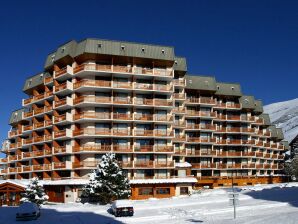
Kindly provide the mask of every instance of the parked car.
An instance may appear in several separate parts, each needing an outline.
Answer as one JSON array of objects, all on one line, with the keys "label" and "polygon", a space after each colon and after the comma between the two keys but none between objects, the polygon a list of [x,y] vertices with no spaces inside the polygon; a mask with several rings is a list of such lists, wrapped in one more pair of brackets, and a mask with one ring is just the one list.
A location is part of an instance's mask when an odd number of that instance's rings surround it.
[{"label": "parked car", "polygon": [[40,209],[38,205],[34,203],[30,202],[24,202],[18,207],[16,215],[16,220],[36,220],[40,215]]},{"label": "parked car", "polygon": [[112,212],[116,217],[125,216],[133,216],[134,212],[134,209],[132,204],[131,201],[127,200],[117,200],[113,202],[111,208]]}]

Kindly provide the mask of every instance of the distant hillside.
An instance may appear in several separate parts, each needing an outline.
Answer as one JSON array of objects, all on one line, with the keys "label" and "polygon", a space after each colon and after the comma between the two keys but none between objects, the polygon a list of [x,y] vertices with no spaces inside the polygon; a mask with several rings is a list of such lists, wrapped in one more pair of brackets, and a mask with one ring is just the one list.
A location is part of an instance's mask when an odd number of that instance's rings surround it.
[{"label": "distant hillside", "polygon": [[264,112],[269,114],[272,123],[277,125],[278,127],[282,128],[286,140],[290,142],[297,134],[298,136],[298,97],[297,99],[281,102],[271,104],[264,106]]}]

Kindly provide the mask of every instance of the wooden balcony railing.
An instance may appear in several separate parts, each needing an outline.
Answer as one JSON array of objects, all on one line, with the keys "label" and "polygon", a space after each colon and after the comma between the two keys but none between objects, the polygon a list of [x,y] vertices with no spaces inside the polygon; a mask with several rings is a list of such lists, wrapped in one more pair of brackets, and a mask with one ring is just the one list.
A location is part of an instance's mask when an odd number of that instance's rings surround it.
[{"label": "wooden balcony railing", "polygon": [[111,151],[111,145],[82,145],[84,146],[73,147],[73,152],[79,152],[83,151],[82,152],[86,151],[95,152],[106,152]]},{"label": "wooden balcony railing", "polygon": [[85,119],[111,119],[111,113],[109,112],[82,112],[78,114],[75,114],[74,116],[74,120]]},{"label": "wooden balcony railing", "polygon": [[99,80],[89,80],[85,79],[87,80],[83,80],[76,82],[78,83],[74,83],[74,89],[77,89],[81,87],[111,87],[111,81]]},{"label": "wooden balcony railing", "polygon": [[89,96],[81,96],[75,99],[74,100],[74,104],[78,104],[83,102],[92,103],[111,103],[112,101],[111,102],[111,97],[105,97]]}]

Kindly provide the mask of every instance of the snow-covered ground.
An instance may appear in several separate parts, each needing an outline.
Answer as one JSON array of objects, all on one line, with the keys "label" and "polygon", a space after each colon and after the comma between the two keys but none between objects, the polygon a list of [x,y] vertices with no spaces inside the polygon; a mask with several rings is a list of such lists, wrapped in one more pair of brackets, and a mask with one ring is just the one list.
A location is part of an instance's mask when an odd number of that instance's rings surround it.
[{"label": "snow-covered ground", "polygon": [[[239,189],[239,204],[237,207],[237,219],[233,220],[233,207],[229,205],[228,198],[229,189],[206,190],[200,194],[196,194],[191,196],[177,197],[166,199],[155,199],[139,201],[133,201],[135,212],[134,217],[126,217],[116,218],[107,212],[109,206],[104,206],[85,204],[60,204],[43,206],[41,216],[37,221],[27,222],[25,223],[46,224],[69,224],[123,223],[149,223],[151,224],[160,223],[164,224],[169,223],[228,223],[250,223],[291,224],[298,223],[298,182],[289,184],[261,185]],[[23,223],[15,221],[15,207],[2,207],[0,210],[0,224]]]}]

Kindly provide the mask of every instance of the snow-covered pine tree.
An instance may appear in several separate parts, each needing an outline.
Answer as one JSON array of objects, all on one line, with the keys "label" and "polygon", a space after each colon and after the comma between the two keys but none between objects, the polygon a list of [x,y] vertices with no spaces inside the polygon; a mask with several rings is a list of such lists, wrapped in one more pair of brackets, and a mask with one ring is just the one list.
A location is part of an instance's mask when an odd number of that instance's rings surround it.
[{"label": "snow-covered pine tree", "polygon": [[298,156],[296,156],[298,155],[294,156],[294,158],[290,160],[285,163],[284,170],[285,174],[291,177],[293,181],[294,180],[297,180],[298,176]]},{"label": "snow-covered pine tree", "polygon": [[31,179],[21,199],[22,202],[32,202],[37,204],[38,205],[45,204],[49,198],[44,191],[43,185],[40,183],[38,177],[35,177]]},{"label": "snow-covered pine tree", "polygon": [[83,191],[83,197],[96,198],[100,202],[104,204],[110,203],[112,201],[118,199],[127,199],[130,195],[130,187],[129,182],[127,178],[123,173],[121,168],[118,163],[115,157],[115,154],[111,153],[106,153],[108,154],[103,155],[101,161],[98,165],[97,170],[94,170],[90,175],[89,183],[84,186]]}]

